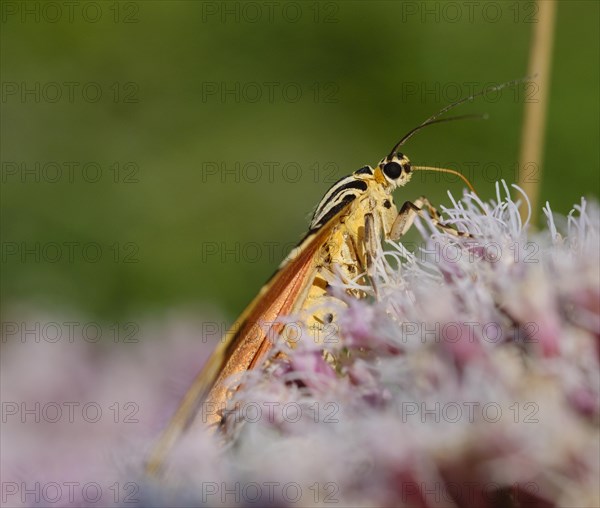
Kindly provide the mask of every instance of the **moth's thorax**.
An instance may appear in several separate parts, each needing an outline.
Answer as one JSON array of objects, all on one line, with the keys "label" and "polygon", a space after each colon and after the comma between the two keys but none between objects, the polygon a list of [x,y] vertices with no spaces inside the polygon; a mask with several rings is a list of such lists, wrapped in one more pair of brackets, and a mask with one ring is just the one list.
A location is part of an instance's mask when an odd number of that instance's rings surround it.
[{"label": "moth's thorax", "polygon": [[366,196],[384,192],[389,195],[399,186],[403,186],[410,181],[412,171],[409,159],[399,152],[385,158],[374,168],[365,166],[338,181],[330,188],[317,206],[310,225],[310,231],[318,230],[344,210],[354,201],[358,198],[360,200]]}]

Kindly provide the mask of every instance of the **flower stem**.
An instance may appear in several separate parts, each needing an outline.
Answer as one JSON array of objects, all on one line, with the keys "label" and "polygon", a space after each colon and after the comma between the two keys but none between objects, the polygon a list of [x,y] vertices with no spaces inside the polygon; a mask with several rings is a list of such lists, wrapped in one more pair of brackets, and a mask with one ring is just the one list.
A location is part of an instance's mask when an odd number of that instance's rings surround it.
[{"label": "flower stem", "polygon": [[[526,193],[530,199],[532,209],[531,224],[536,225],[538,214],[538,203],[539,187],[541,182],[547,102],[548,98],[556,6],[556,0],[537,0],[538,14],[538,20],[533,31],[533,38],[530,50],[528,75],[533,76],[532,80],[535,86],[530,94],[526,94],[523,129],[522,133],[518,184]],[[523,220],[529,215],[524,203],[519,211]]]}]

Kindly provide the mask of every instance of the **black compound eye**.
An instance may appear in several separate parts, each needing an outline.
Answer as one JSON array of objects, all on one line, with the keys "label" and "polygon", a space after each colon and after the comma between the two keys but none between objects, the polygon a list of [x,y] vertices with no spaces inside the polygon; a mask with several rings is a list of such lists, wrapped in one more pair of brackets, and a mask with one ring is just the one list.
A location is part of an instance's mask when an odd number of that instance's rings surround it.
[{"label": "black compound eye", "polygon": [[398,178],[402,173],[402,169],[401,165],[397,162],[389,162],[384,165],[383,170],[384,174],[390,179],[394,180]]}]

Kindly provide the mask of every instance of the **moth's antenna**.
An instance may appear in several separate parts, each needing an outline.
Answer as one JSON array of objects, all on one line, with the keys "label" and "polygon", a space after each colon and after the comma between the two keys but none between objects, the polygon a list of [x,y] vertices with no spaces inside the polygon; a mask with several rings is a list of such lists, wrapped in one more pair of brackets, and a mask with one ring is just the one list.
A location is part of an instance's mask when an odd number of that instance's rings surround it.
[{"label": "moth's antenna", "polygon": [[[411,130],[405,135],[401,139],[393,148],[388,157],[389,159],[397,152],[398,148],[404,144],[410,137],[423,128],[436,123],[441,123],[443,120],[435,120],[448,111],[466,102],[471,101],[475,98],[494,91],[498,91],[504,88],[528,81],[535,76],[518,79],[507,82],[501,84],[488,87],[481,91],[459,100],[446,106],[415,128]],[[465,115],[457,117],[452,117],[445,120],[448,121],[456,119],[471,118],[482,118],[482,115]]]},{"label": "moth's antenna", "polygon": [[434,167],[426,166],[412,166],[412,169],[417,170],[428,171],[432,171],[452,174],[462,179],[467,185],[472,192],[477,195],[477,194],[473,186],[467,178],[459,172],[451,169],[445,168]]},{"label": "moth's antenna", "polygon": [[408,132],[394,147],[390,153],[388,159],[392,157],[396,153],[398,148],[408,139],[414,134],[418,131],[430,125],[446,122],[459,120],[470,119],[487,119],[489,115],[485,114],[468,114],[464,115],[457,116],[440,119],[434,119],[419,125]]}]

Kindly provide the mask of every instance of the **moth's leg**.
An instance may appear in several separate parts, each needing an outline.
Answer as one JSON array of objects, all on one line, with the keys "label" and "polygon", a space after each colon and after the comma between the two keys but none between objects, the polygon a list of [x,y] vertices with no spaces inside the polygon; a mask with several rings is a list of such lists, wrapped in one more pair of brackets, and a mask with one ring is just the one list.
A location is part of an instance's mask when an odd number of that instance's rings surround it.
[{"label": "moth's leg", "polygon": [[[367,233],[365,227],[363,238],[362,246],[356,244],[352,236],[348,236],[347,243],[348,250],[347,253],[352,262],[348,267],[348,277],[356,280],[361,280],[357,276],[361,274],[368,278],[369,261],[368,248],[365,242],[365,238]],[[357,298],[364,298],[366,295],[365,291],[354,289],[349,291]],[[371,214],[366,214],[366,217],[374,218]],[[354,267],[358,267],[357,271]]]},{"label": "moth's leg", "polygon": [[367,274],[370,271],[373,265],[378,245],[378,241],[375,220],[373,214],[367,213],[364,218],[365,219],[364,230],[365,261],[367,270]]},{"label": "moth's leg", "polygon": [[422,216],[425,208],[429,214],[434,225],[445,232],[460,237],[471,237],[470,234],[459,231],[452,227],[443,223],[438,212],[424,196],[422,196],[413,202],[408,201],[403,204],[393,225],[389,234],[390,239],[397,240],[403,236],[412,226],[417,215]]},{"label": "moth's leg", "polygon": [[365,214],[364,235],[364,245],[366,270],[365,271],[366,277],[376,296],[378,293],[376,279],[373,275],[375,259],[380,240],[376,223],[372,213]]},{"label": "moth's leg", "polygon": [[[380,240],[379,232],[381,227],[377,222],[377,217],[372,213],[365,213],[364,218],[362,240],[358,246],[351,235],[349,238],[349,255],[354,261],[364,275],[367,284],[376,291],[375,280],[372,274],[374,264]],[[357,298],[367,296],[362,290],[356,293]]]}]

